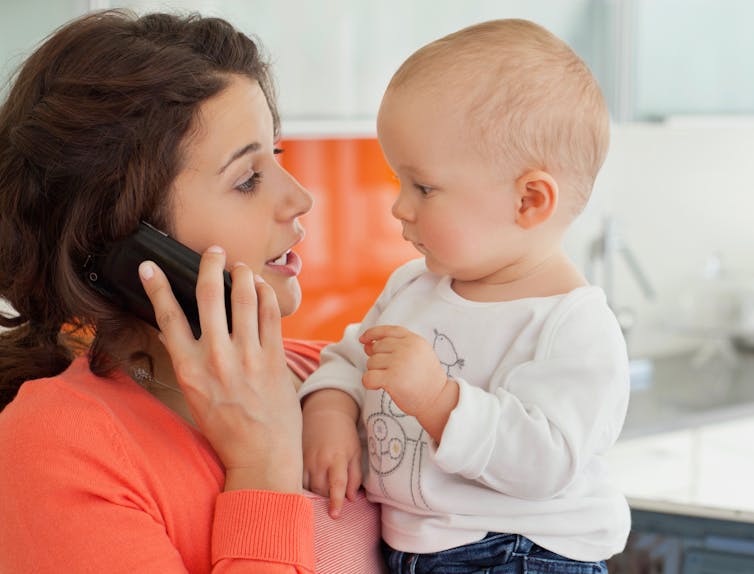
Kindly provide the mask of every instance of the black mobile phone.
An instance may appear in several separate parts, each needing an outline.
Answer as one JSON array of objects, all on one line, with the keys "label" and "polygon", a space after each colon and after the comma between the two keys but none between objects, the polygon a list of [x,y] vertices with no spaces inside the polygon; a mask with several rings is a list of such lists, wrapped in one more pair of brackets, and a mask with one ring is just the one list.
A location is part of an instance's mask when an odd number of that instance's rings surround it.
[{"label": "black mobile phone", "polygon": [[[138,273],[138,266],[145,260],[154,261],[167,276],[174,295],[187,318],[195,338],[199,338],[201,331],[195,292],[200,259],[199,254],[146,222],[141,222],[137,231],[126,238],[110,245],[100,254],[93,254],[87,260],[84,271],[85,278],[92,287],[117,305],[159,329],[153,308],[143,288]],[[225,296],[225,307],[229,330],[232,326],[230,297],[231,279],[229,272],[224,270]]]}]

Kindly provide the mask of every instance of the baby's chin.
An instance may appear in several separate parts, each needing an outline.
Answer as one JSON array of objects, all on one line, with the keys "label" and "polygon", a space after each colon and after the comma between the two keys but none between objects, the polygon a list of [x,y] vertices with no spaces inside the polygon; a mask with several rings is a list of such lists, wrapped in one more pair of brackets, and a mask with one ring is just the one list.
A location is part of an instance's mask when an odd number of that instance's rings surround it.
[{"label": "baby's chin", "polygon": [[442,265],[437,261],[427,254],[425,254],[424,258],[425,264],[428,270],[433,273],[439,275],[449,275],[449,270],[446,266]]}]

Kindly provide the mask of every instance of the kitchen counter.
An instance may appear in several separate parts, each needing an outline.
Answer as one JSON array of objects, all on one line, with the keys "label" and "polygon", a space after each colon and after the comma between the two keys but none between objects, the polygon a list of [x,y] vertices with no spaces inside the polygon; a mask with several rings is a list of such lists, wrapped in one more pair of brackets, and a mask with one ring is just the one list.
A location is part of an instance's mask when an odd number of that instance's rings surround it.
[{"label": "kitchen counter", "polygon": [[700,361],[700,355],[690,353],[653,359],[651,379],[647,382],[640,382],[632,392],[628,412],[621,439],[630,439],[638,437],[750,417],[754,417],[754,352],[740,352],[730,355],[720,352]]},{"label": "kitchen counter", "polygon": [[[625,427],[620,439],[607,458],[615,479],[626,494],[635,516],[654,513],[754,524],[754,353],[739,353],[732,359],[723,355],[715,356],[697,366],[692,354],[656,359],[652,380],[646,387],[633,390]],[[747,529],[748,535],[754,537],[754,527]]]}]

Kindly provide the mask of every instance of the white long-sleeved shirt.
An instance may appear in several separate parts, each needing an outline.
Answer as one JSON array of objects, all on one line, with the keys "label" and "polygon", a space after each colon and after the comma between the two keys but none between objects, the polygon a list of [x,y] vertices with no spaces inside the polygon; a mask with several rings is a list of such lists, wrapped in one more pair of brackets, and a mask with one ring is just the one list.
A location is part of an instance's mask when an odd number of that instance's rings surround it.
[{"label": "white long-sleeved shirt", "polygon": [[[359,405],[367,437],[368,471],[364,484],[370,499],[382,504],[382,536],[394,548],[409,552],[434,552],[480,540],[488,531],[522,534],[543,547],[576,560],[601,561],[622,550],[631,525],[626,499],[608,480],[603,455],[616,442],[625,417],[629,393],[628,361],[623,336],[601,289],[589,285],[563,295],[498,302],[476,302],[463,299],[452,290],[450,278],[431,274],[420,259],[398,268],[362,322],[348,326],[341,341],[323,349],[321,367],[306,380],[300,396],[325,388],[337,388],[349,393]],[[401,325],[429,340],[449,377],[458,383],[461,394],[437,445],[413,417],[403,414],[385,391],[366,391],[360,383],[367,358],[357,336],[373,325]]]}]

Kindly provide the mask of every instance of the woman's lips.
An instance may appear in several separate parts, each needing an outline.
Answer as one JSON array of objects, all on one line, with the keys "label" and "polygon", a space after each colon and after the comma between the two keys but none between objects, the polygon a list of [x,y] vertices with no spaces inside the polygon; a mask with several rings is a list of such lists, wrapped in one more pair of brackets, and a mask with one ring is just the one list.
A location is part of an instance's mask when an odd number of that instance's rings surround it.
[{"label": "woman's lips", "polygon": [[302,265],[300,257],[293,251],[289,250],[275,260],[270,260],[264,265],[275,272],[288,276],[296,276],[300,273]]}]

